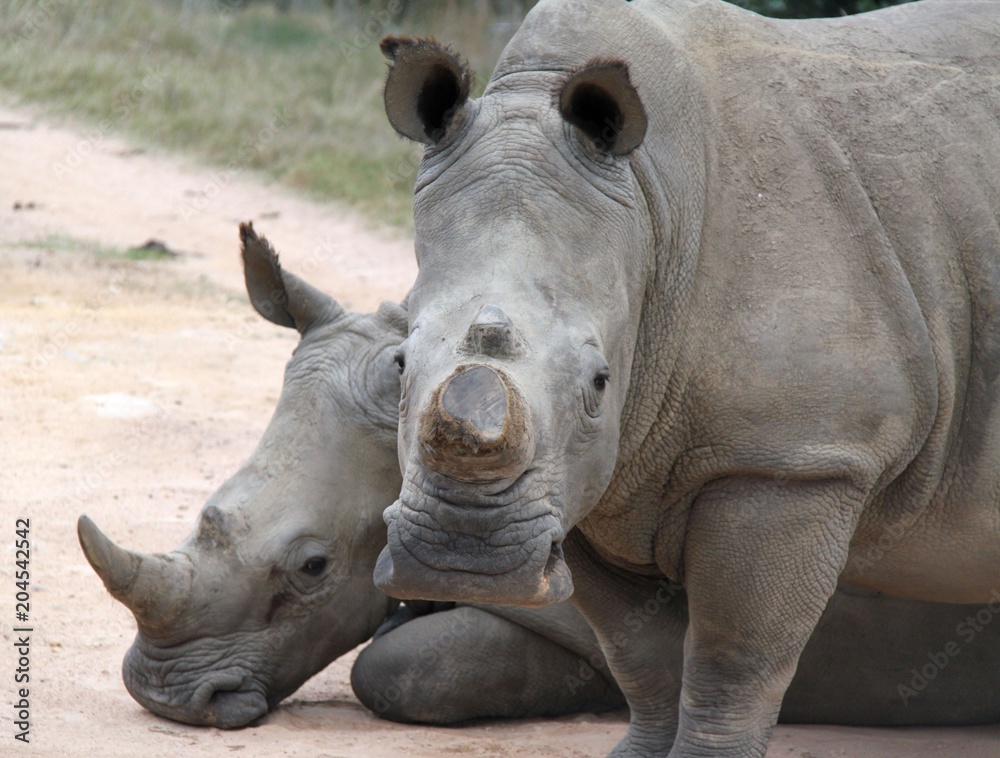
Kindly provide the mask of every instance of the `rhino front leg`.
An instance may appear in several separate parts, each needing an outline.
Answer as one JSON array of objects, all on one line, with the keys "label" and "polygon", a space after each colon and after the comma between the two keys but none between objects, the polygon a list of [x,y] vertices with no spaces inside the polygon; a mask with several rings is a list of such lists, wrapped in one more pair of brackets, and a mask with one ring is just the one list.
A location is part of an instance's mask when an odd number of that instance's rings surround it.
[{"label": "rhino front leg", "polygon": [[779,484],[770,481],[728,479],[716,483],[701,493],[691,511],[685,543],[685,570],[690,620],[685,642],[679,731],[670,756],[764,756],[783,696],[793,676],[800,655],[836,587],[860,509],[857,491],[843,482],[794,482]]},{"label": "rhino front leg", "polygon": [[580,655],[516,623],[479,608],[458,605],[455,609],[420,616],[375,639],[357,658],[351,674],[352,687],[361,702],[379,716],[393,721],[438,724],[453,724],[473,719],[553,716],[582,711],[600,712],[624,706],[624,699],[614,683],[597,672]]},{"label": "rhino front leg", "polygon": [[612,756],[664,756],[670,751],[678,725],[678,704],[680,696],[684,637],[687,624],[687,611],[684,589],[665,580],[630,574],[607,566],[598,556],[579,530],[573,530],[564,543],[565,555],[573,574],[575,591],[571,601],[588,621],[598,637],[609,667],[626,697],[630,711],[630,724],[627,736],[613,751]]}]

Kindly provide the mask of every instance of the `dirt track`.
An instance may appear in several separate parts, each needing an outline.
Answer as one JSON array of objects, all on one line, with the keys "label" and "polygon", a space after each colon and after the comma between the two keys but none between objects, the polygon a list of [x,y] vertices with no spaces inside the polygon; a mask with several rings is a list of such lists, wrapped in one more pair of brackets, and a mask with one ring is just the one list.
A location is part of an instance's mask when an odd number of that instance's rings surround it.
[{"label": "dirt track", "polygon": [[[45,126],[25,109],[0,108],[0,387],[0,499],[4,565],[2,594],[2,755],[84,756],[308,755],[312,756],[603,755],[625,732],[624,715],[491,723],[459,729],[405,727],[378,720],[358,705],[347,684],[351,655],[339,660],[256,727],[233,732],[188,727],[154,717],[131,700],[120,681],[119,666],[135,630],[130,613],[110,598],[83,558],[74,535],[77,516],[85,511],[113,538],[133,548],[155,551],[173,548],[186,534],[203,502],[252,450],[278,397],[283,366],[295,343],[295,335],[257,319],[246,302],[237,252],[236,222],[249,218],[277,244],[285,265],[355,309],[372,309],[381,299],[402,297],[415,274],[410,242],[390,232],[376,233],[342,210],[313,203],[248,176],[227,177],[172,156],[140,154],[114,139],[89,142],[80,132]],[[883,730],[780,726],[768,755],[813,758],[935,755],[969,758],[1000,755],[1000,728]],[[10,703],[14,703],[14,520],[31,518],[30,745],[14,742]],[[152,238],[183,254],[176,260],[135,263],[93,253],[94,245],[121,250]],[[72,155],[75,169],[57,171]]]}]

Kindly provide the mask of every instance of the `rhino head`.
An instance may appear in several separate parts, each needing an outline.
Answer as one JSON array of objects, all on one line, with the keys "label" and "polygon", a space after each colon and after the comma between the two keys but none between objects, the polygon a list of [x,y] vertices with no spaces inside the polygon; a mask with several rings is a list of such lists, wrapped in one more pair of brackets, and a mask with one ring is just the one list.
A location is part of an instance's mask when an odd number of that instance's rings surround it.
[{"label": "rhino head", "polygon": [[297,329],[302,337],[287,367],[280,401],[263,437],[250,459],[206,502],[194,531],[177,549],[165,554],[142,554],[116,546],[86,515],[79,518],[78,536],[85,555],[111,594],[133,611],[139,631],[123,662],[123,679],[130,694],[149,711],[177,721],[235,729],[257,719],[337,657],[369,638],[396,603],[372,586],[371,573],[385,536],[379,513],[398,491],[400,480],[394,449],[399,384],[391,356],[406,330],[403,309],[386,303],[373,315],[346,313],[335,301],[281,268],[271,246],[246,225],[241,227],[246,283],[253,306],[269,321]]},{"label": "rhino head", "polygon": [[[643,312],[648,287],[670,287],[666,270],[658,270],[654,250],[663,245],[685,245],[674,222],[687,210],[674,193],[649,171],[646,108],[629,62],[615,56],[615,37],[600,31],[637,21],[627,3],[541,3],[528,16],[505,51],[481,99],[469,99],[471,73],[457,54],[429,40],[387,37],[381,45],[391,64],[384,92],[388,120],[400,134],[426,145],[415,185],[414,204],[418,277],[409,299],[409,334],[396,356],[403,375],[399,446],[404,482],[399,499],[385,512],[389,540],[374,572],[377,585],[395,596],[539,606],[562,600],[572,593],[572,578],[562,554],[562,539],[596,504],[609,485],[621,451],[622,417],[655,418],[652,409],[626,407],[641,322],[650,323],[660,315]],[[682,155],[692,141],[678,122],[656,136]],[[584,21],[593,34],[573,32]],[[667,177],[683,172],[678,159]]]}]

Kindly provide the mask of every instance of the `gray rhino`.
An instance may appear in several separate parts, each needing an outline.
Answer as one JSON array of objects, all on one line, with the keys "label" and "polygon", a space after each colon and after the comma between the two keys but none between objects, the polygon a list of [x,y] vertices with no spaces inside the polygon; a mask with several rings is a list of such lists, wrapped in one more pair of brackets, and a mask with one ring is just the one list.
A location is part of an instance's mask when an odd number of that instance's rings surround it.
[{"label": "gray rhino", "polygon": [[[391,65],[385,87],[387,117],[399,134],[426,144],[413,195],[418,276],[409,298],[409,334],[397,356],[403,375],[398,442],[404,487],[385,514],[388,541],[375,569],[376,584],[392,596],[526,605],[572,600],[594,627],[632,712],[618,755],[762,756],[802,651],[840,581],[902,598],[983,604],[987,617],[1000,609],[1000,192],[1000,2],[927,0],[848,18],[802,21],[770,20],[718,0],[542,0],[509,43],[480,99],[469,99],[471,74],[459,55],[431,41],[400,37],[382,40]],[[622,622],[631,607],[660,600],[666,580],[686,587],[687,617],[664,614],[634,630]]]},{"label": "gray rhino", "polygon": [[[392,355],[406,333],[405,311],[386,302],[373,314],[350,313],[304,281],[281,268],[274,250],[249,225],[241,227],[246,285],[253,307],[270,322],[297,329],[302,337],[287,367],[279,403],[262,439],[248,461],[207,500],[192,534],[176,549],[166,554],[143,554],[118,547],[86,516],[79,517],[78,536],[86,557],[111,593],[134,613],[139,631],[123,662],[123,680],[133,698],[154,713],[180,722],[235,728],[261,717],[334,659],[370,638],[399,604],[374,587],[370,577],[386,535],[381,513],[401,487],[395,444],[399,382]],[[369,648],[356,688],[374,710],[390,718],[446,723],[482,717],[542,715],[620,707],[624,702],[607,669],[567,689],[564,680],[570,673],[579,678],[580,658],[598,660],[600,648],[585,622],[568,605],[517,623],[474,608],[445,614],[456,637],[451,654],[421,676],[420,688],[400,692],[377,680],[380,645],[387,649],[386,664],[400,649],[397,631]],[[523,655],[494,672],[518,697],[497,701],[487,681],[487,661],[474,666],[482,641]],[[439,623],[407,625],[414,654],[427,661],[426,641],[439,637]],[[450,687],[475,670],[475,681],[455,693]],[[435,637],[419,638],[421,628],[433,631]]]},{"label": "gray rhino", "polygon": [[[248,226],[242,228],[246,282],[253,306],[269,321],[300,329],[301,341],[288,365],[281,398],[269,427],[250,460],[205,504],[194,532],[179,548],[165,555],[142,555],[116,547],[85,515],[79,522],[80,541],[86,556],[112,593],[135,613],[139,633],[122,666],[126,686],[136,700],[154,713],[188,723],[238,727],[257,719],[330,661],[380,631],[355,662],[351,681],[360,700],[380,716],[400,721],[446,724],[477,718],[557,715],[582,710],[603,710],[624,705],[589,627],[568,602],[539,609],[468,605],[421,615],[426,603],[403,608],[371,587],[370,574],[386,539],[380,513],[401,486],[394,441],[399,385],[391,354],[405,335],[404,312],[388,303],[372,315],[351,314],[280,266],[271,247]],[[975,724],[1000,717],[1000,694],[988,687],[1000,661],[1000,626],[989,627],[942,670],[920,673],[943,655],[941,643],[979,609],[897,600],[845,588],[835,594],[805,652],[782,709],[782,720],[861,724]],[[623,623],[638,628],[658,615],[685,614],[683,590],[667,585],[656,605],[631,608]],[[968,691],[988,691],[990,696],[969,702]],[[668,644],[678,656],[684,639],[679,635]]]}]

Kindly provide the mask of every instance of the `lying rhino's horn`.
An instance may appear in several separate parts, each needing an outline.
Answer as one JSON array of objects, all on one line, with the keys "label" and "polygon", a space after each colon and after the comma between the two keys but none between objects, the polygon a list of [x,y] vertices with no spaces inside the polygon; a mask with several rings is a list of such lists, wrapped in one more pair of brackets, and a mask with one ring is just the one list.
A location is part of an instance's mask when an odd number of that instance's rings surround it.
[{"label": "lying rhino's horn", "polygon": [[119,547],[106,536],[88,516],[84,515],[78,519],[78,537],[85,556],[110,593],[132,611],[141,630],[154,635],[175,625],[191,594],[191,566],[173,555],[153,555],[129,551]]},{"label": "lying rhino's horn", "polygon": [[471,482],[495,481],[516,476],[524,470],[531,455],[531,438],[528,415],[520,394],[506,375],[498,369],[482,364],[460,366],[434,393],[429,406],[421,418],[420,433],[421,452],[425,465],[454,479]]}]

